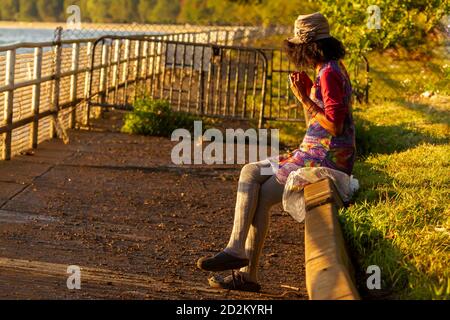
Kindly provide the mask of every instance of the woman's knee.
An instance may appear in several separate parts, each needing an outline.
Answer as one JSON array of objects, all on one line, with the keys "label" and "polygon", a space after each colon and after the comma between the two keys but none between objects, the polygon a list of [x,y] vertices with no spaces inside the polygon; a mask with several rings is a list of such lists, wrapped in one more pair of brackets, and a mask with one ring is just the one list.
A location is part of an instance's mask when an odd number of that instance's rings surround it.
[{"label": "woman's knee", "polygon": [[257,181],[259,176],[260,176],[260,170],[259,166],[253,163],[249,163],[251,164],[247,164],[242,168],[240,176],[240,181],[243,182],[253,182]]},{"label": "woman's knee", "polygon": [[271,208],[273,206],[282,202],[283,195],[285,186],[277,181],[276,176],[270,178],[267,182],[262,185],[260,192],[260,205]]}]

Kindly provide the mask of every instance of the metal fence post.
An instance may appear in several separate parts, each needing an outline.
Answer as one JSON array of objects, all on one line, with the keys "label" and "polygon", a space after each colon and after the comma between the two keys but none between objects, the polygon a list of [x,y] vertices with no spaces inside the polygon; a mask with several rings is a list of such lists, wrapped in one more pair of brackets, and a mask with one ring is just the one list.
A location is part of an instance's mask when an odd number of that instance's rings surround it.
[{"label": "metal fence post", "polygon": [[[72,55],[71,70],[73,73],[71,77],[70,94],[70,101],[75,104],[76,99],[77,99],[78,81],[79,59],[79,43],[75,43],[72,47]],[[70,128],[74,128],[75,127],[76,119],[76,104],[72,108],[70,119]]]},{"label": "metal fence post", "polygon": [[262,69],[263,75],[262,80],[261,107],[259,121],[259,126],[258,126],[260,129],[263,128],[265,121],[265,107],[267,80],[268,64],[268,60],[266,56],[263,51],[258,50],[258,51],[263,59],[262,58],[263,64],[263,71]]},{"label": "metal fence post", "polygon": [[62,51],[61,38],[61,34],[59,31],[58,37],[55,48],[55,57],[54,66],[55,64],[54,73],[54,80],[52,105],[52,109],[55,113],[52,115],[53,119],[53,126],[51,126],[50,135],[51,138],[55,138],[57,134],[58,129],[59,103],[60,90],[61,76],[61,65]]},{"label": "metal fence post", "polygon": [[31,109],[34,117],[32,125],[31,140],[31,148],[37,148],[38,142],[39,115],[41,90],[41,81],[40,83],[42,72],[42,56],[43,52],[42,48],[35,48],[34,55],[34,70],[33,79],[40,81],[33,86],[32,99],[32,105]]},{"label": "metal fence post", "polygon": [[[90,101],[89,101],[91,97],[89,97],[90,93],[91,80],[92,76],[92,67],[89,67],[85,74],[85,85],[84,96],[86,103],[86,110],[85,117],[84,121],[83,121],[86,126],[89,126],[90,110]],[[87,50],[88,64],[90,66],[92,66],[94,62],[93,60],[94,60],[92,56],[93,45],[90,41],[87,46]]]},{"label": "metal fence post", "polygon": [[131,42],[128,38],[125,42],[125,57],[126,61],[123,66],[123,83],[124,81],[123,104],[127,106],[128,100],[128,88],[129,72],[130,54],[130,50]]},{"label": "metal fence post", "polygon": [[135,49],[135,58],[136,56],[135,66],[134,71],[135,69],[134,84],[134,95],[133,99],[135,102],[139,93],[140,95],[139,88],[141,78],[142,69],[141,43],[141,40],[137,40],[136,46]]},{"label": "metal fence post", "polygon": [[120,60],[121,46],[120,40],[115,40],[114,53],[113,65],[112,76],[112,85],[114,88],[114,96],[113,98],[114,104],[117,104],[118,90],[118,81],[120,69],[119,68],[120,64]]},{"label": "metal fence post", "polygon": [[108,49],[108,45],[104,43],[102,43],[102,50],[100,76],[100,89],[99,87],[100,94],[100,103],[105,105],[106,101],[106,94],[107,86],[106,88],[107,76],[107,67],[109,50]]},{"label": "metal fence post", "polygon": [[4,136],[4,143],[3,156],[2,156],[4,160],[10,160],[11,158],[12,129],[13,117],[14,91],[15,64],[16,56],[16,49],[7,51],[6,59],[6,70],[5,85],[9,87],[9,90],[5,92],[5,100],[4,121],[8,128]]},{"label": "metal fence post", "polygon": [[146,95],[147,93],[147,87],[149,75],[149,67],[150,63],[149,52],[150,48],[149,43],[148,41],[144,41],[143,46],[143,55],[144,53],[143,59],[141,76],[143,80],[143,90],[142,90]]}]

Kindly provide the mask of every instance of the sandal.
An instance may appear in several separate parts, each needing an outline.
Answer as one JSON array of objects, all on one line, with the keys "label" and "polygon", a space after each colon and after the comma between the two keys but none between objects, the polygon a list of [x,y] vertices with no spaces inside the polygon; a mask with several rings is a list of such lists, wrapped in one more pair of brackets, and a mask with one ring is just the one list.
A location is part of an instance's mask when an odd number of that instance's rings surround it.
[{"label": "sandal", "polygon": [[218,276],[213,277],[209,279],[209,284],[212,288],[216,289],[231,290],[257,293],[261,291],[261,286],[257,283],[246,281],[244,277],[241,273],[232,271],[232,275],[225,278]]},{"label": "sandal", "polygon": [[201,258],[197,263],[198,268],[205,271],[217,272],[240,269],[249,265],[249,259],[238,258],[228,254],[224,252],[222,252],[213,257],[205,258]]}]

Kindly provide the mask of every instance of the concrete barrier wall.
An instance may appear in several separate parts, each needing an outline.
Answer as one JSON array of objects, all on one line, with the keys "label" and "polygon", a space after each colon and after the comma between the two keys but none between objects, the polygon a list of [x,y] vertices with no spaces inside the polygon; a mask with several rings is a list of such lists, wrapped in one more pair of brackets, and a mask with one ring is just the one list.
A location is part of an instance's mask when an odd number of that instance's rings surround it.
[{"label": "concrete barrier wall", "polygon": [[354,272],[346,247],[344,239],[338,219],[338,211],[343,205],[342,201],[331,180],[327,179],[311,185],[305,188],[305,200],[307,208],[307,213],[305,223],[305,254],[307,290],[311,300],[359,300],[360,297],[355,285]]}]

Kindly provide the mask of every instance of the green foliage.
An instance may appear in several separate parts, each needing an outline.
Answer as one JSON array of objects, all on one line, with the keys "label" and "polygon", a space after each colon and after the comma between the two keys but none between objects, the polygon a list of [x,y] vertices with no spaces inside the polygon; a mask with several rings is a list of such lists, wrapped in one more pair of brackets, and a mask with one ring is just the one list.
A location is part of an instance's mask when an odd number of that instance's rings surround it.
[{"label": "green foliage", "polygon": [[138,15],[139,21],[143,23],[152,21],[152,11],[155,6],[156,2],[156,0],[150,0],[148,1],[139,1],[137,8]]},{"label": "green foliage", "polygon": [[111,17],[111,18],[114,22],[123,23],[128,23],[134,19],[136,18],[136,1],[124,0],[115,0],[110,3],[109,10]]},{"label": "green foliage", "polygon": [[151,13],[151,21],[153,22],[170,23],[174,23],[176,20],[180,10],[180,2],[171,0],[157,0],[155,5]]},{"label": "green foliage", "polygon": [[[112,16],[109,9],[111,4],[111,1],[107,0],[87,0],[85,1],[86,5],[86,9],[89,16],[90,20],[95,23],[104,22],[113,22]],[[83,18],[87,18],[84,11],[83,13],[82,11],[82,16]]]},{"label": "green foliage", "polygon": [[167,101],[158,100],[154,100],[144,97],[135,102],[133,111],[126,115],[124,125],[122,129],[123,133],[138,134],[156,136],[170,137],[174,130],[182,128],[186,129],[192,132],[194,128],[194,121],[200,120],[198,117],[185,113],[173,111],[170,105]]},{"label": "green foliage", "polygon": [[24,0],[19,0],[18,12],[17,16],[18,20],[25,21],[32,21],[33,17],[37,16],[37,11],[36,4],[34,1]]},{"label": "green foliage", "polygon": [[199,24],[282,25],[291,26],[298,15],[321,10],[329,18],[333,25],[333,31],[336,36],[344,41],[348,48],[358,53],[400,45],[405,46],[412,46],[425,43],[425,36],[436,27],[443,16],[450,8],[447,0],[424,1],[420,0],[381,0],[376,3],[382,9],[382,30],[369,30],[366,25],[368,16],[367,9],[372,2],[368,0],[321,0],[317,1],[301,0],[148,0],[31,0],[0,0],[0,16],[4,20],[49,21],[64,20],[66,16],[65,7],[74,4],[81,6],[83,22],[107,23],[111,22],[130,23],[138,22],[145,23],[186,23]]},{"label": "green foliage", "polygon": [[0,16],[2,20],[11,20],[9,21],[15,20],[18,9],[19,4],[18,0],[4,0],[0,1]]},{"label": "green foliage", "polygon": [[37,0],[36,3],[37,14],[42,20],[47,21],[56,21],[60,20],[62,12],[63,12],[63,2],[61,1],[47,0]]},{"label": "green foliage", "polygon": [[[321,11],[329,19],[332,29],[332,34],[343,42],[347,50],[347,66],[352,76],[352,81],[356,97],[364,92],[366,84],[363,71],[365,67],[363,55],[367,56],[372,67],[370,74],[372,78],[369,82],[371,95],[384,96],[392,94],[397,96],[402,93],[422,92],[423,88],[430,89],[435,86],[443,88],[440,84],[432,85],[438,81],[427,78],[428,74],[434,75],[438,73],[429,71],[430,67],[424,61],[433,58],[433,47],[437,46],[434,40],[439,39],[436,32],[441,26],[440,22],[449,8],[449,0],[435,0],[431,1],[413,0],[382,0],[375,2],[368,0],[320,0]],[[368,27],[370,13],[374,13],[368,8],[375,3],[380,9],[380,29]],[[404,57],[411,61],[412,68],[408,68],[407,64],[387,56],[377,56],[373,52],[386,52],[387,49],[399,56],[398,52],[403,52]],[[412,64],[411,58],[424,62]]]},{"label": "green foliage", "polygon": [[[375,2],[368,0],[320,0],[321,10],[331,22],[334,35],[343,41],[346,46],[353,52],[360,53],[366,53],[373,49],[378,49],[382,50],[388,48],[402,46],[411,48],[424,43],[427,41],[426,36],[439,25],[440,21],[449,9],[449,2],[445,0],[421,1],[423,0],[382,0]],[[370,29],[367,25],[369,18],[368,7],[374,3],[381,9],[381,29]]]},{"label": "green foliage", "polygon": [[245,25],[264,24],[268,25],[291,24],[299,13],[311,12],[318,7],[313,2],[306,0],[293,0],[289,1],[281,0],[242,1],[224,0],[71,0],[38,0],[34,1],[26,0],[0,0],[0,11],[2,19],[7,20],[49,21],[64,20],[66,16],[65,7],[74,4],[80,6],[83,21],[87,22],[108,23],[112,22],[123,23],[132,23],[136,22],[147,23],[174,23],[178,22],[196,24],[241,24]]}]

